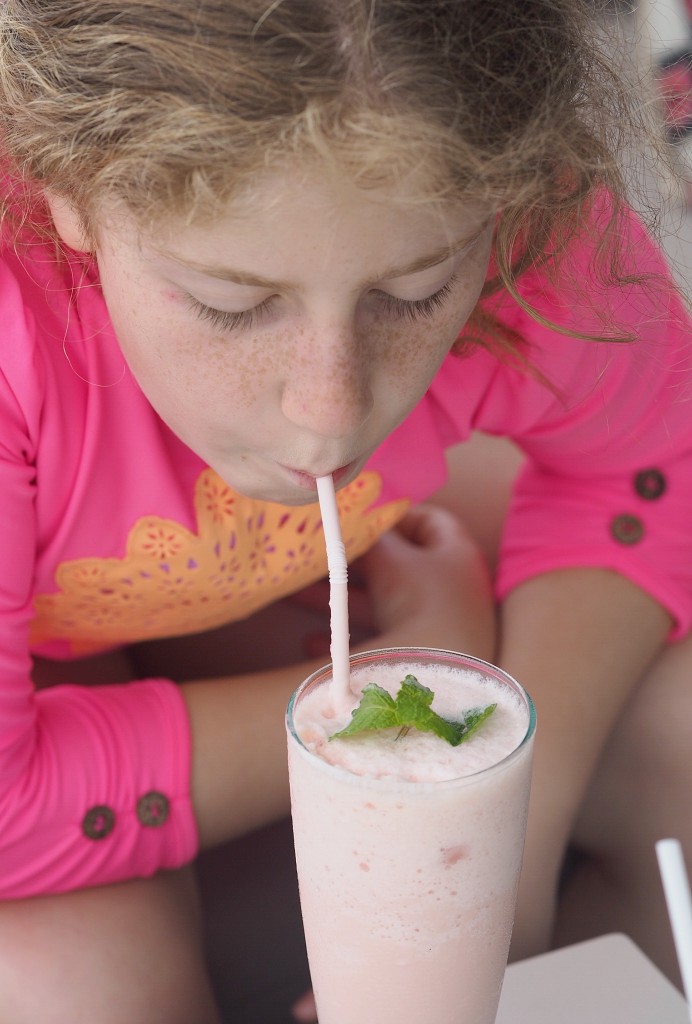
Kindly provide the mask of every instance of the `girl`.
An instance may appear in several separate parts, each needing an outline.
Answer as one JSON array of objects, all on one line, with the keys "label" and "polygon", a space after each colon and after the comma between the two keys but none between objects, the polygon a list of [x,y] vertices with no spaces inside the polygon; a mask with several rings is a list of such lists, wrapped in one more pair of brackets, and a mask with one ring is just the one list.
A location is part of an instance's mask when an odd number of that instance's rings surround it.
[{"label": "girl", "polygon": [[[519,677],[535,697],[541,722],[532,817],[516,934],[518,956],[547,947],[563,855],[600,756],[633,701],[636,681],[669,639],[686,635],[692,614],[688,323],[657,252],[624,203],[613,133],[632,128],[625,97],[592,38],[592,11],[573,0],[277,0],[6,0],[0,7],[0,109],[5,171],[2,375],[2,631],[0,635],[0,1018],[19,1024],[80,1019],[175,1024],[219,1021],[203,958],[189,865],[196,854],[287,814],[283,712],[289,692],[317,663],[299,659],[306,622],[286,598],[325,575],[314,480],[330,472],[338,483],[349,559],[367,553],[362,570],[373,611],[367,646],[423,643],[493,657]],[[512,437],[527,456],[511,504],[494,586],[500,604],[497,637],[482,557],[453,514],[417,506],[445,483],[445,452],[475,431]],[[463,483],[447,501],[462,510],[472,497]]]}]

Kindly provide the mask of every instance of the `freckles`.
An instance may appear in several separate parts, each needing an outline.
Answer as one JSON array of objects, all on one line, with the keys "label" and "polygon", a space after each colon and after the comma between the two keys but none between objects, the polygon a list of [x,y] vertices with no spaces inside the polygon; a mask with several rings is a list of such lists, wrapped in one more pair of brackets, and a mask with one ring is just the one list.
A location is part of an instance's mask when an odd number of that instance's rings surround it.
[{"label": "freckles", "polygon": [[267,388],[267,375],[271,369],[271,364],[259,339],[244,337],[238,340],[231,335],[216,334],[204,326],[190,329],[189,325],[181,327],[180,322],[172,321],[167,337],[156,351],[157,371],[164,386],[184,393],[198,406],[206,405],[206,411],[212,413],[222,407],[245,409],[252,406]]},{"label": "freckles", "polygon": [[254,402],[259,390],[256,379],[262,371],[257,357],[261,351],[256,339],[244,339],[241,345],[232,335],[216,334],[203,323],[197,323],[193,317],[191,327],[189,322],[190,312],[185,312],[185,322],[181,323],[179,310],[189,308],[183,293],[172,287],[163,287],[159,293],[161,299],[172,311],[169,332],[172,339],[178,338],[180,343],[163,347],[159,354],[160,361],[169,380],[193,397],[209,396],[212,402],[232,401],[235,406],[248,407]]},{"label": "freckles", "polygon": [[206,374],[213,388],[219,388],[232,399],[235,406],[239,408],[248,408],[256,404],[271,387],[272,361],[266,347],[259,338],[246,336],[236,342],[232,337],[215,346],[208,362]]},{"label": "freckles", "polygon": [[419,391],[423,380],[427,382],[435,373],[456,339],[456,322],[451,318],[437,319],[433,322],[420,321],[399,326],[381,325],[379,331],[370,333],[370,341],[373,346],[372,351],[377,352],[377,360],[386,365],[388,384],[401,396],[408,397],[412,391]]},{"label": "freckles", "polygon": [[297,326],[275,337],[276,346],[274,350],[272,360],[274,371],[283,383],[290,382],[292,398],[300,403],[296,382],[304,377],[311,410],[315,413],[349,412],[355,403],[365,398],[368,392],[367,374],[368,364],[372,357],[368,347],[362,345],[353,337],[330,335],[324,337],[302,326]]}]

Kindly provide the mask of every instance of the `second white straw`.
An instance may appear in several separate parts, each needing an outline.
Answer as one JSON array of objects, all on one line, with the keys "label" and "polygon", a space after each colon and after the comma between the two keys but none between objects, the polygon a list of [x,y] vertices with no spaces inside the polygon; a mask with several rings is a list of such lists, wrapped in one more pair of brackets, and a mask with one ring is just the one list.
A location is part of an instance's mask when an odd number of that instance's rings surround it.
[{"label": "second white straw", "polygon": [[688,1014],[692,1023],[692,902],[688,877],[686,873],[681,845],[677,839],[664,839],[656,842],[656,850],[681,976],[688,1009]]},{"label": "second white straw", "polygon": [[317,487],[326,545],[330,587],[331,639],[331,653],[334,695],[336,706],[350,707],[350,684],[348,598],[348,573],[345,549],[342,537],[334,486],[332,476],[317,478]]}]

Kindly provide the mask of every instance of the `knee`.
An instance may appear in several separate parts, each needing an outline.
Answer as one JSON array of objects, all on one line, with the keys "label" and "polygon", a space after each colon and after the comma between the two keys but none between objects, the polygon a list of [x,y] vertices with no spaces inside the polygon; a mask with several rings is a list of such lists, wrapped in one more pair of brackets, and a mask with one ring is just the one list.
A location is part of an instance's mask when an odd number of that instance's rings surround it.
[{"label": "knee", "polygon": [[21,1024],[59,1024],[71,1020],[92,1020],[104,1024],[220,1024],[205,971],[187,886],[174,874],[60,895],[39,897],[0,905],[0,1020]]}]

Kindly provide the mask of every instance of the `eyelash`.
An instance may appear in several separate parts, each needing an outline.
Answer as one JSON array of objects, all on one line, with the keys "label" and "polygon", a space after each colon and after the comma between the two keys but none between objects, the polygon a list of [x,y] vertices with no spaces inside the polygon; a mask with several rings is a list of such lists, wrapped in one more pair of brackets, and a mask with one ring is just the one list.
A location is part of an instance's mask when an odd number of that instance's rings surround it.
[{"label": "eyelash", "polygon": [[[430,296],[420,300],[404,300],[383,292],[377,292],[378,301],[386,313],[411,322],[429,318],[442,307],[452,290],[457,277],[453,276],[447,283]],[[229,312],[216,309],[200,302],[191,296],[187,296],[187,300],[193,311],[198,317],[225,331],[232,331],[252,328],[260,317],[269,311],[272,301],[271,297],[251,309],[239,312]]]},{"label": "eyelash", "polygon": [[398,317],[412,322],[429,318],[444,305],[446,300],[451,292],[457,276],[452,276],[447,283],[430,296],[420,300],[405,300],[383,293],[379,293],[379,300],[385,311]]},{"label": "eyelash", "polygon": [[271,297],[251,309],[239,312],[231,312],[219,310],[202,303],[191,296],[186,296],[188,303],[198,318],[210,322],[213,326],[226,331],[233,331],[241,329],[248,329],[255,325],[257,318],[270,309]]}]

